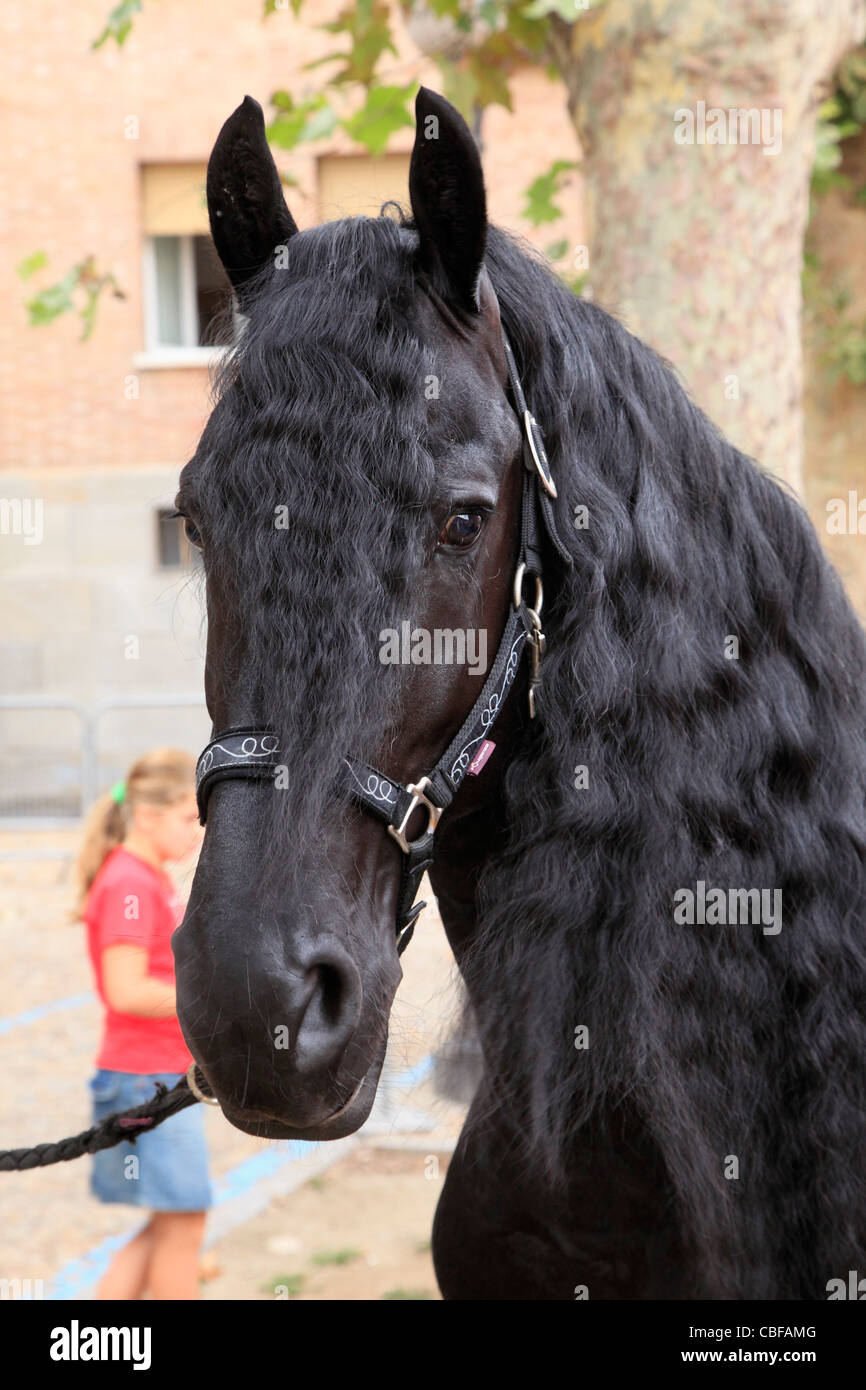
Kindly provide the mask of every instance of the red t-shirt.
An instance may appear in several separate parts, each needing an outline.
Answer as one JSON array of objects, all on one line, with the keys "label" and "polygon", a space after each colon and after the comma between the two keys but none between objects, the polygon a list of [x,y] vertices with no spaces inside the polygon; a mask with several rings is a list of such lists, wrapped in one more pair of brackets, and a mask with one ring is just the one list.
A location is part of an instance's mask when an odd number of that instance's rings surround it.
[{"label": "red t-shirt", "polygon": [[192,1061],[176,1017],[157,1019],[117,1012],[108,1005],[103,989],[101,953],[107,946],[124,942],[146,947],[148,954],[147,974],[167,983],[174,983],[174,962],[170,944],[171,935],[183,918],[184,908],[168,875],[120,845],[109,853],[96,876],[87,897],[82,914],[88,930],[88,945],[98,992],[106,1009],[101,1046],[95,1064],[99,1068],[129,1073],[186,1072]]}]

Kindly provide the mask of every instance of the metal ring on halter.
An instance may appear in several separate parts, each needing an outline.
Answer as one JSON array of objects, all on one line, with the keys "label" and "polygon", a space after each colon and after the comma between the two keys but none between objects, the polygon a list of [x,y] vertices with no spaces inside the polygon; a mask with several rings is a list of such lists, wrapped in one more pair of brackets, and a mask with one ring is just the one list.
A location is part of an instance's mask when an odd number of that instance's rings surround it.
[{"label": "metal ring on halter", "polygon": [[[556,499],[558,495],[554,482],[549,470],[543,444],[539,454],[540,434],[540,428],[530,410],[526,407],[523,413],[525,430],[537,474],[545,490],[551,498]],[[535,434],[535,430],[539,430],[539,440]]]},{"label": "metal ring on halter", "polygon": [[[515,573],[513,591],[513,605],[516,611],[523,604],[522,588],[526,566],[525,562],[520,562]],[[534,605],[529,611],[537,617],[541,614],[543,602],[543,590],[541,577],[535,574],[536,593]]]},{"label": "metal ring on halter", "polygon": [[399,826],[387,825],[386,830],[397,842],[404,853],[410,853],[410,842],[407,842],[405,834],[406,827],[415,809],[421,804],[428,813],[428,823],[424,833],[411,842],[414,846],[430,832],[435,830],[443,809],[434,803],[425,795],[425,789],[431,784],[429,777],[423,776],[417,784],[409,783],[405,789],[411,794],[411,802],[405,813]]},{"label": "metal ring on halter", "polygon": [[199,1101],[212,1105],[219,1106],[220,1103],[216,1096],[206,1096],[199,1088],[195,1080],[195,1073],[197,1064],[193,1062],[187,1071],[186,1078],[189,1088]]}]

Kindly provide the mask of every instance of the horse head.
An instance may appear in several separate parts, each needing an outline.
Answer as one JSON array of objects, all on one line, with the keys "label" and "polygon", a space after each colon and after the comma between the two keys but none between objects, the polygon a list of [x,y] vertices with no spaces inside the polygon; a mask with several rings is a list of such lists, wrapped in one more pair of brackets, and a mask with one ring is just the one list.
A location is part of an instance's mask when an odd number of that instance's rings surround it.
[{"label": "horse head", "polygon": [[207,195],[213,238],[246,320],[242,339],[220,373],[216,404],[195,455],[182,471],[177,501],[191,541],[202,549],[208,616],[205,688],[214,737],[200,766],[199,799],[207,830],[184,922],[174,935],[179,1017],[186,1041],[231,1123],[269,1138],[326,1139],[354,1133],[370,1112],[385,1053],[390,1006],[402,974],[398,957],[414,925],[413,895],[431,858],[435,832],[491,799],[505,764],[503,748],[527,724],[525,643],[540,658],[541,556],[554,532],[552,483],[538,429],[525,407],[484,256],[487,228],[484,182],[475,140],[447,101],[421,88],[410,172],[411,217],[357,218],[300,232],[285,202],[258,103],[247,97],[221,130],[208,166]]}]

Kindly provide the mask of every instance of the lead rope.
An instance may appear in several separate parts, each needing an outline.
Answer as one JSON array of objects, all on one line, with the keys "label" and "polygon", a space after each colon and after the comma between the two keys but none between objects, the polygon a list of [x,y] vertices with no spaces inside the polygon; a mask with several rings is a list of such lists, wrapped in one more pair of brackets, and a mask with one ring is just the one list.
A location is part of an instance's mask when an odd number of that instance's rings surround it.
[{"label": "lead rope", "polygon": [[199,1071],[199,1081],[195,1077],[196,1067],[194,1062],[185,1076],[170,1089],[162,1082],[155,1082],[155,1094],[152,1099],[136,1107],[107,1116],[101,1123],[75,1136],[51,1143],[44,1143],[28,1148],[0,1150],[0,1172],[19,1171],[47,1166],[113,1147],[126,1140],[134,1145],[140,1134],[151,1131],[175,1114],[200,1101],[215,1105],[219,1104]]}]

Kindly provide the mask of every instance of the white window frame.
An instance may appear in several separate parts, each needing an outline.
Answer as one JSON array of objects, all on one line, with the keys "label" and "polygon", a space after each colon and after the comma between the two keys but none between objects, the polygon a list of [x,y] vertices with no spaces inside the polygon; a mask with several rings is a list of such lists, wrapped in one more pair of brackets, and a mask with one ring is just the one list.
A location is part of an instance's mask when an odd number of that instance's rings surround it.
[{"label": "white window frame", "polygon": [[[205,367],[222,359],[231,348],[225,345],[201,346],[198,342],[198,315],[196,294],[193,234],[180,235],[181,324],[184,344],[160,344],[158,337],[158,304],[155,236],[145,236],[143,250],[143,294],[145,350],[134,356],[133,363],[137,368],[192,367]],[[233,314],[237,338],[243,323],[234,309]]]}]

